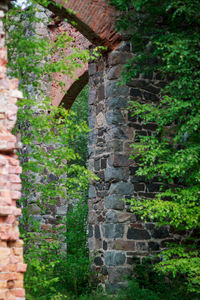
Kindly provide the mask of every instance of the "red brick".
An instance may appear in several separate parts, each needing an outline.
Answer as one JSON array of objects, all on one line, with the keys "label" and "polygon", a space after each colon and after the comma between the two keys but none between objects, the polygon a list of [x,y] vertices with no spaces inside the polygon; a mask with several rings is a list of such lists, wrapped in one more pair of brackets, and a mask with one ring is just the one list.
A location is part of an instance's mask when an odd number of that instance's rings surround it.
[{"label": "red brick", "polygon": [[9,224],[14,224],[16,221],[16,217],[12,215],[9,215],[6,219],[6,223]]},{"label": "red brick", "polygon": [[17,277],[16,273],[0,273],[0,280],[16,280],[17,278]]},{"label": "red brick", "polygon": [[[118,34],[113,31],[115,19],[116,12],[113,7],[109,6],[109,4],[105,2],[100,1],[82,0],[81,2],[78,0],[68,1],[64,3],[64,7],[71,10],[77,10],[76,18],[77,16],[78,20],[76,19],[77,27],[80,31],[83,26],[85,27],[84,33],[88,39],[94,42],[94,32],[98,38],[97,43],[110,48],[110,49],[114,49],[120,42],[121,38]],[[105,32],[100,32],[96,30],[101,27],[105,25]],[[55,2],[60,3],[63,1],[61,0],[55,0]],[[101,9],[102,13],[98,15],[98,11]],[[69,16],[73,17],[73,13]],[[101,18],[102,14],[105,17]]]},{"label": "red brick", "polygon": [[0,216],[2,216],[11,215],[13,211],[12,207],[8,206],[0,206]]},{"label": "red brick", "polygon": [[10,258],[10,264],[17,264],[18,262],[18,257],[14,255],[11,255]]},{"label": "red brick", "polygon": [[9,174],[21,174],[22,172],[22,168],[20,166],[14,167],[15,166],[10,166],[8,169]]},{"label": "red brick", "polygon": [[23,273],[26,272],[27,266],[28,265],[20,263],[19,265],[18,263],[17,272]]},{"label": "red brick", "polygon": [[17,175],[13,175],[15,174],[9,176],[9,181],[13,183],[21,183],[21,180],[19,176]]},{"label": "red brick", "polygon": [[13,199],[17,200],[21,198],[21,192],[17,191],[11,191],[10,195],[12,199]]},{"label": "red brick", "polygon": [[1,290],[3,291],[0,290],[0,300],[5,300],[6,299],[6,295],[5,291]]},{"label": "red brick", "polygon": [[15,289],[14,293],[16,297],[25,297],[25,290],[21,288],[17,288],[19,289]]}]

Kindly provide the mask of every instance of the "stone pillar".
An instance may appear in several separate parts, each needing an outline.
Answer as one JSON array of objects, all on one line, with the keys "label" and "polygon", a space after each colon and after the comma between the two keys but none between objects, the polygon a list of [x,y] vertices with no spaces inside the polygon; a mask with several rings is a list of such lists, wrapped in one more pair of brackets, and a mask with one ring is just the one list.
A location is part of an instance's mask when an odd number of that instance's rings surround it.
[{"label": "stone pillar", "polygon": [[16,138],[11,132],[14,126],[16,120],[17,108],[16,103],[18,98],[22,98],[22,94],[18,90],[18,81],[14,79],[11,80],[7,78],[6,70],[7,56],[7,51],[4,44],[4,33],[2,19],[4,15],[1,4],[0,2],[0,299],[21,299],[21,300],[25,299],[25,292],[23,286],[23,279],[26,268],[23,259],[23,241],[19,239],[19,233],[17,217],[21,214],[21,210],[16,207],[16,201],[20,199],[21,181],[19,175],[21,172],[21,168],[15,152],[16,146]]},{"label": "stone pillar", "polygon": [[136,117],[133,118],[128,111],[129,101],[138,98],[142,101],[159,101],[159,87],[164,83],[157,79],[155,73],[146,77],[139,75],[129,85],[123,86],[118,86],[118,80],[124,63],[132,56],[129,42],[122,42],[122,44],[115,50],[105,55],[96,63],[89,64],[89,83],[90,87],[89,106],[89,127],[93,130],[90,132],[89,145],[89,167],[101,180],[91,184],[89,191],[89,247],[91,252],[94,257],[94,265],[98,273],[99,280],[106,289],[111,292],[119,287],[123,287],[125,283],[123,277],[132,273],[135,257],[140,261],[148,254],[157,253],[163,245],[162,241],[170,236],[167,228],[156,229],[155,224],[149,223],[143,224],[134,214],[130,212],[130,206],[121,198],[141,197],[152,198],[158,190],[159,183],[148,182],[145,178],[136,176],[135,173],[138,168],[138,163],[129,159],[131,151],[130,144],[138,141],[138,135],[151,135],[156,128],[155,124],[146,124]]}]

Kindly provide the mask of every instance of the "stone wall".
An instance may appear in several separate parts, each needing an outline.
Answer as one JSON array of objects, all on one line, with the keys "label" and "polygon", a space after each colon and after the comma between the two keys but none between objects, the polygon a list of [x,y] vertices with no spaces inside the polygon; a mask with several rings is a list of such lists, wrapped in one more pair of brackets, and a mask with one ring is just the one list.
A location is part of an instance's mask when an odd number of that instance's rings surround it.
[{"label": "stone wall", "polygon": [[155,73],[146,77],[140,75],[131,81],[129,85],[119,87],[117,84],[123,64],[132,56],[129,42],[123,42],[117,49],[105,55],[98,62],[89,64],[89,84],[90,88],[89,105],[89,125],[91,129],[89,141],[89,168],[101,179],[90,186],[89,195],[89,245],[91,253],[95,255],[94,262],[95,268],[98,272],[100,281],[107,290],[112,291],[116,288],[124,285],[123,276],[131,273],[136,258],[141,262],[146,255],[158,253],[165,246],[165,242],[172,237],[168,228],[156,228],[155,224],[150,222],[143,224],[130,210],[129,204],[121,199],[135,196],[140,198],[144,197],[150,199],[154,197],[159,188],[159,182],[149,182],[143,177],[139,177],[135,174],[138,167],[138,163],[129,159],[131,151],[130,144],[138,141],[138,135],[150,135],[156,130],[156,124],[144,124],[138,117],[131,117],[127,109],[130,100],[138,99],[145,102],[158,102],[160,87],[164,84]]},{"label": "stone wall", "polygon": [[16,203],[20,198],[21,182],[20,178],[21,168],[15,152],[16,148],[16,138],[11,132],[15,124],[17,111],[16,101],[22,97],[22,93],[18,91],[18,81],[14,79],[8,79],[6,71],[7,55],[7,51],[5,47],[4,35],[2,19],[4,15],[3,11],[0,9],[0,300],[11,299],[18,299],[22,300],[25,299],[25,292],[23,288],[23,278],[26,267],[23,260],[23,241],[19,239],[19,231],[17,217],[21,214],[21,210],[16,207]]}]

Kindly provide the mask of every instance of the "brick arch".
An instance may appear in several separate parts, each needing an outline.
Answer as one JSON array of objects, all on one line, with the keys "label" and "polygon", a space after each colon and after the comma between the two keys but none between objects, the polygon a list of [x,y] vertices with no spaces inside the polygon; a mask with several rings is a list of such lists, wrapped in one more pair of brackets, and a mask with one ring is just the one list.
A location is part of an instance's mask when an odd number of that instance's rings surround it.
[{"label": "brick arch", "polygon": [[[77,96],[88,82],[88,62],[82,64],[82,66],[73,71],[73,76],[60,73],[52,73],[52,81],[50,87],[50,91],[51,103],[55,106],[59,106],[61,103],[66,109],[70,109]],[[67,32],[72,39],[71,44],[71,48],[66,47],[64,51],[66,56],[71,54],[74,46],[80,50],[88,49],[91,44],[78,30],[68,23],[64,21],[59,19],[55,15],[51,15],[51,22],[48,26],[50,34],[50,41],[56,41],[58,35],[63,32]],[[55,53],[52,57],[52,61],[55,61],[59,59],[59,53]],[[59,85],[61,81],[64,85],[62,89]]]},{"label": "brick arch", "polygon": [[70,87],[67,92],[62,99],[60,103],[61,104],[68,110],[69,110],[77,97],[82,90],[86,85],[88,82],[89,77],[88,74],[88,70],[86,70],[78,79],[78,80],[73,81],[73,82],[70,86]]},{"label": "brick arch", "polygon": [[[116,10],[103,0],[53,0],[57,4],[61,4],[62,7],[51,4],[47,7],[54,13],[62,18],[67,18],[69,22],[73,22],[77,23],[74,25],[92,44],[97,45],[102,45],[108,47],[109,49],[113,49],[119,44],[121,39],[119,35],[115,31],[115,22]],[[69,13],[68,9],[77,13]]]}]

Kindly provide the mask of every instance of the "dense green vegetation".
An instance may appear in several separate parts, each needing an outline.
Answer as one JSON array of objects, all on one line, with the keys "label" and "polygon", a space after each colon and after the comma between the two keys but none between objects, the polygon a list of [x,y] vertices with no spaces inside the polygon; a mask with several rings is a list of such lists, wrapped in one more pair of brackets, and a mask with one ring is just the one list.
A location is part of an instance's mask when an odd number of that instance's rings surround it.
[{"label": "dense green vegetation", "polygon": [[132,210],[141,215],[143,219],[157,220],[158,225],[169,225],[174,228],[174,232],[186,235],[181,244],[172,243],[168,246],[168,250],[162,252],[162,260],[156,267],[157,271],[166,274],[173,274],[174,278],[178,273],[183,275],[183,284],[187,284],[188,291],[200,293],[200,269],[199,246],[197,241],[199,237],[200,213],[200,199],[199,195],[200,187],[200,120],[199,116],[200,102],[199,88],[200,84],[200,13],[198,0],[173,1],[169,0],[164,1],[154,0],[111,0],[110,2],[121,12],[117,25],[119,30],[124,29],[130,32],[135,57],[126,64],[122,80],[126,82],[136,77],[138,73],[143,73],[147,78],[151,78],[152,71],[157,73],[157,79],[167,80],[167,85],[161,90],[161,100],[159,104],[151,103],[141,103],[135,99],[131,106],[132,115],[141,117],[144,123],[156,122],[158,126],[156,133],[151,136],[140,136],[140,141],[133,144],[133,159],[139,159],[140,165],[136,175],[143,175],[150,180],[157,178],[161,184],[160,192],[154,200],[142,199],[131,199]]},{"label": "dense green vegetation", "polygon": [[[25,285],[27,292],[27,299],[44,299],[99,300],[112,298],[95,289],[95,281],[90,270],[90,260],[88,255],[86,222],[87,216],[87,197],[88,179],[95,176],[86,170],[87,142],[87,100],[88,92],[86,87],[74,104],[70,113],[61,107],[53,108],[43,91],[41,79],[45,74],[51,81],[50,72],[63,72],[69,76],[79,65],[77,59],[84,62],[90,58],[88,51],[78,52],[72,57],[63,57],[62,50],[67,44],[70,48],[70,38],[64,33],[53,46],[47,39],[40,39],[34,36],[34,26],[28,27],[29,35],[27,37],[27,17],[30,24],[42,22],[41,18],[35,16],[36,3],[31,0],[28,8],[24,11],[15,4],[9,12],[5,20],[6,29],[9,34],[8,44],[9,58],[9,74],[20,79],[20,88],[23,92],[25,98],[19,101],[19,112],[16,133],[21,136],[24,148],[19,154],[23,164],[23,195],[22,199],[23,215],[20,221],[21,235],[25,242],[25,257],[28,267],[25,279]],[[158,274],[153,271],[151,261],[135,267],[135,278],[130,280],[129,286],[115,297],[119,300],[139,300],[198,299],[199,285],[199,253],[195,243],[199,222],[199,151],[199,122],[198,111],[200,104],[198,91],[200,78],[199,63],[199,18],[198,1],[192,0],[184,1],[132,0],[110,0],[122,13],[118,20],[118,30],[130,28],[133,34],[132,40],[136,57],[126,64],[123,80],[128,82],[139,72],[144,72],[148,76],[153,70],[171,79],[162,92],[162,99],[160,105],[142,104],[136,101],[132,105],[133,115],[140,115],[145,122],[155,121],[159,124],[156,134],[150,137],[140,137],[140,142],[133,146],[140,154],[141,167],[138,171],[138,175],[144,175],[151,179],[157,176],[162,184],[160,193],[154,201],[131,199],[132,207],[143,217],[154,219],[161,225],[170,224],[179,232],[188,231],[187,239],[180,245],[172,245],[162,255],[164,259],[157,265]],[[76,205],[69,205],[67,217],[57,221],[50,231],[41,228],[39,222],[30,214],[30,194],[34,199],[34,205],[39,206],[44,214],[48,206],[55,204],[59,197],[75,201]],[[49,54],[60,49],[60,60],[52,64]],[[67,243],[67,249],[63,249],[63,243]],[[37,99],[43,99],[42,103]]]},{"label": "dense green vegetation", "polygon": [[[20,205],[23,209],[23,214],[20,220],[21,237],[25,240],[25,260],[28,264],[28,269],[25,278],[25,286],[27,294],[27,299],[52,299],[68,293],[79,294],[86,291],[90,288],[89,284],[90,264],[87,243],[86,223],[87,217],[87,192],[89,180],[96,177],[86,169],[87,138],[88,134],[87,117],[87,103],[88,91],[87,87],[82,91],[70,112],[61,107],[52,107],[50,101],[44,91],[46,86],[51,79],[51,72],[61,72],[69,76],[73,75],[74,70],[80,67],[82,62],[86,62],[91,57],[88,50],[80,51],[76,48],[71,56],[64,56],[63,49],[70,46],[71,38],[65,33],[59,35],[56,43],[50,43],[47,39],[38,37],[35,33],[35,25],[44,21],[39,8],[34,1],[29,1],[25,10],[15,4],[9,11],[5,19],[5,27],[10,36],[7,40],[9,63],[9,75],[20,79],[20,88],[23,92],[24,98],[19,103],[18,121],[16,126],[15,133],[22,138],[23,147],[19,152],[22,168],[23,166],[22,183],[23,187]],[[68,206],[68,215],[58,219],[54,219],[50,228],[45,224],[40,215],[45,215],[56,203],[63,199],[67,200]],[[59,52],[60,56],[56,62],[51,62],[51,52]],[[85,115],[79,113],[81,104]],[[67,243],[67,249],[63,248]],[[63,89],[63,84],[59,83]]]}]

